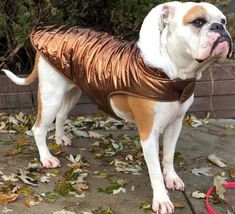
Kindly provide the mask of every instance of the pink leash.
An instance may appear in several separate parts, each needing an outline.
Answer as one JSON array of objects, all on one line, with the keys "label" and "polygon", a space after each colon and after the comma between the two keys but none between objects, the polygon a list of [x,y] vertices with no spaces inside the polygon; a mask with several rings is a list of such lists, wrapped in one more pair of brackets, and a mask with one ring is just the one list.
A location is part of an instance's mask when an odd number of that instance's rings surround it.
[{"label": "pink leash", "polygon": [[[206,195],[206,206],[209,214],[217,214],[212,208],[209,203],[209,198],[214,191],[215,193],[215,187],[211,187],[208,191]],[[235,182],[228,182],[223,184],[224,188],[235,188]]]}]

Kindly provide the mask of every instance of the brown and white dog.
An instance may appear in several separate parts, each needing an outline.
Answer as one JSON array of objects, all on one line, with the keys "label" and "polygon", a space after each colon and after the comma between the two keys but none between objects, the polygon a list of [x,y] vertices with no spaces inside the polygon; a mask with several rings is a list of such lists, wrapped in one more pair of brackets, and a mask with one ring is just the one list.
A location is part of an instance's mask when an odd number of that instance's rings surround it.
[{"label": "brown and white dog", "polygon": [[[148,66],[161,69],[171,80],[178,79],[200,78],[202,72],[211,62],[219,60],[222,61],[232,56],[232,44],[230,36],[226,29],[226,19],[222,12],[214,6],[208,3],[192,3],[170,2],[156,6],[151,10],[144,20],[140,32],[139,40],[137,44],[144,62]],[[174,213],[174,207],[168,196],[166,189],[184,190],[184,184],[175,171],[173,165],[174,153],[177,140],[179,136],[182,125],[182,121],[187,110],[194,100],[193,95],[183,103],[178,101],[170,102],[161,102],[137,97],[125,94],[116,94],[110,97],[110,102],[112,109],[119,118],[136,122],[138,128],[144,155],[147,165],[153,191],[153,197],[152,208],[155,213]],[[60,166],[60,162],[57,158],[52,156],[47,147],[46,140],[47,129],[56,117],[56,142],[65,146],[71,144],[70,139],[64,135],[63,125],[68,113],[71,109],[78,101],[82,92],[77,86],[67,79],[38,52],[36,58],[34,70],[29,77],[23,79],[16,76],[11,72],[7,70],[3,70],[9,78],[17,84],[22,85],[30,84],[38,75],[39,81],[39,95],[38,118],[32,129],[39,152],[41,161],[44,167],[51,168]],[[163,132],[163,173],[161,170],[158,153],[159,151],[159,135]]]}]

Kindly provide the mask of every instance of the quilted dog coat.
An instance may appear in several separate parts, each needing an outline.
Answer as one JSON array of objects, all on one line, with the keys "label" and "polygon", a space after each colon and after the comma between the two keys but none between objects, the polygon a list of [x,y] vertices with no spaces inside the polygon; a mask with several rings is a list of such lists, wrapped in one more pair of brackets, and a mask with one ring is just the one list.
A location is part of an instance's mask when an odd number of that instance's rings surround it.
[{"label": "quilted dog coat", "polygon": [[115,37],[103,32],[98,32],[85,28],[61,26],[62,27],[50,26],[45,27],[38,27],[34,29],[31,35],[31,41],[36,50],[60,73],[75,84],[95,102],[101,110],[112,116],[117,117],[110,106],[110,97],[115,94],[127,94],[146,99],[164,102],[165,101],[169,102],[176,101],[184,102],[193,94],[195,86],[195,79],[180,80],[182,79],[170,80],[165,73],[158,69],[147,66],[144,62],[142,58],[137,44],[125,41],[121,41]]}]

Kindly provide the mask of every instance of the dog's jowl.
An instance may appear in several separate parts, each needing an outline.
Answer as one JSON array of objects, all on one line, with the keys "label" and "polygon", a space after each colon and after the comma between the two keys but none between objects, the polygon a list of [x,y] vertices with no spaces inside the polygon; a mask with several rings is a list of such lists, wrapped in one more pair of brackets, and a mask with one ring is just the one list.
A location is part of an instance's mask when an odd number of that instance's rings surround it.
[{"label": "dog's jowl", "polygon": [[[69,111],[79,100],[82,91],[89,95],[101,110],[116,118],[133,121],[137,124],[145,159],[149,172],[153,193],[152,209],[155,213],[174,213],[174,207],[168,196],[167,189],[184,190],[184,184],[175,171],[173,164],[175,147],[182,125],[182,121],[186,111],[193,102],[195,81],[200,78],[202,72],[211,62],[224,60],[232,55],[232,40],[226,29],[226,18],[219,9],[209,3],[192,3],[170,2],[156,6],[151,10],[144,20],[139,35],[139,40],[135,43],[121,41],[106,33],[96,32],[90,29],[75,27],[69,28],[65,26],[59,27],[36,27],[31,35],[31,41],[37,52],[34,69],[28,78],[19,78],[9,71],[4,70],[7,76],[17,84],[22,85],[30,84],[38,77],[39,81],[38,94],[38,113],[36,122],[32,128],[37,146],[39,151],[40,159],[44,167],[51,168],[60,166],[59,160],[51,155],[46,144],[47,129],[56,117],[56,144],[70,145],[71,141],[64,133],[63,125]],[[159,136],[162,132],[163,136],[163,173],[161,169],[158,155],[159,149]]]}]

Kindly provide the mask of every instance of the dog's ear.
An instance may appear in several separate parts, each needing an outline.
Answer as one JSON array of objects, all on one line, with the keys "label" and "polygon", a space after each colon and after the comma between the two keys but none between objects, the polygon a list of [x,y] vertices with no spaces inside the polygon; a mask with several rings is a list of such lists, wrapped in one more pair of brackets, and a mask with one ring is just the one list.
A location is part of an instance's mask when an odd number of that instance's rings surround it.
[{"label": "dog's ear", "polygon": [[162,29],[168,24],[170,20],[174,17],[176,8],[178,3],[174,2],[170,2],[172,3],[166,3],[162,6],[161,11],[160,18],[159,22],[160,20],[159,27],[160,25],[160,30],[164,30]]},{"label": "dog's ear", "polygon": [[162,51],[161,40],[162,32],[166,26],[174,16],[177,7],[183,3],[179,2],[169,2],[167,3],[161,4],[152,9],[149,13],[145,18],[141,27],[139,41],[138,40],[138,45],[141,51],[141,54],[145,62],[149,65],[153,67],[157,67],[167,71],[169,69],[166,67],[169,63],[168,61],[167,63],[162,55],[161,49]]}]

